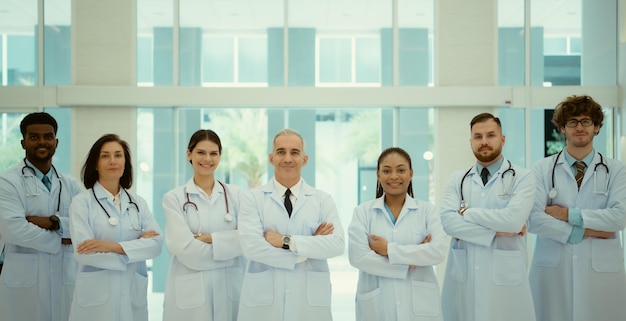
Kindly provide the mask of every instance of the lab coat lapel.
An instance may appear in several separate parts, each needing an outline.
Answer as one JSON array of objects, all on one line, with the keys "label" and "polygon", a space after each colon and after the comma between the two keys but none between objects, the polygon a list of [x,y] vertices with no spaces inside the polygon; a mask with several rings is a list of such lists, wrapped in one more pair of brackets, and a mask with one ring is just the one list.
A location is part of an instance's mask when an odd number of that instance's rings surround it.
[{"label": "lab coat lapel", "polygon": [[301,188],[293,209],[292,216],[296,214],[304,205],[304,204],[308,202],[308,197],[315,194],[315,189],[314,189],[303,181],[302,180],[302,184]]}]

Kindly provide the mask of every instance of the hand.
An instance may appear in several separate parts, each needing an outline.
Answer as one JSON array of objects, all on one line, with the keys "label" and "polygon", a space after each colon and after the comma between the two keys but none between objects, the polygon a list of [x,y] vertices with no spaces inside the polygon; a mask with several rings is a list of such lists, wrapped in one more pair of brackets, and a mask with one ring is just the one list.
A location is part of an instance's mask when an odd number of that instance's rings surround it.
[{"label": "hand", "polygon": [[212,235],[209,233],[205,234],[195,235],[194,237],[195,239],[205,243],[212,244]]},{"label": "hand", "polygon": [[78,245],[76,249],[76,253],[80,254],[99,253],[109,253],[109,252],[121,254],[125,254],[124,250],[119,243],[111,242],[104,241],[95,239],[90,239],[82,242]]},{"label": "hand", "polygon": [[283,244],[282,243],[282,234],[272,231],[268,231],[264,233],[264,236],[265,240],[273,246],[277,248],[282,248]]},{"label": "hand", "polygon": [[614,233],[613,232],[609,232],[596,230],[586,228],[584,233],[584,237],[592,237],[596,238],[607,239],[613,236]]},{"label": "hand", "polygon": [[566,221],[567,223],[568,219],[568,208],[560,206],[561,205],[550,205],[545,208],[545,213],[559,220]]},{"label": "hand", "polygon": [[334,227],[332,223],[324,222],[316,229],[315,233],[314,231],[314,236],[323,235],[330,235],[334,231]]},{"label": "hand", "polygon": [[49,217],[35,216],[26,216],[26,220],[31,223],[43,229],[47,229],[49,230],[52,226],[52,222]]},{"label": "hand", "polygon": [[387,247],[388,243],[384,238],[371,234],[369,234],[368,237],[370,239],[369,244],[370,249],[374,251],[376,253],[382,256],[386,256],[388,255],[387,251]]},{"label": "hand", "polygon": [[432,235],[430,234],[428,234],[421,243],[422,244],[430,243],[432,240]]},{"label": "hand", "polygon": [[527,227],[525,223],[521,231],[517,233],[517,235],[522,236],[526,235]]},{"label": "hand", "polygon": [[155,231],[151,230],[150,231],[146,231],[140,236],[137,238],[150,238],[155,237],[161,235]]}]

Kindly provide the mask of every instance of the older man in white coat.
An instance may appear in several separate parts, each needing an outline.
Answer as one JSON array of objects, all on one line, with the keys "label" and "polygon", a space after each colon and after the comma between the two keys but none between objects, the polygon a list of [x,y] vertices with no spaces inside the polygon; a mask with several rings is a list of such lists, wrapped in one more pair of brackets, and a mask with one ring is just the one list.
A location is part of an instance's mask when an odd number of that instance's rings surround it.
[{"label": "older man in white coat", "polygon": [[442,224],[446,233],[452,237],[442,293],[442,308],[444,321],[534,321],[535,317],[532,299],[527,275],[526,222],[531,210],[535,187],[535,181],[531,171],[511,164],[500,154],[505,141],[499,118],[484,112],[473,118],[470,124],[471,132],[471,146],[477,162],[467,170],[458,171],[452,175],[446,188],[441,211]]},{"label": "older man in white coat", "polygon": [[308,159],[304,151],[304,141],[298,133],[290,129],[284,129],[276,134],[269,159],[275,168],[275,177],[265,185],[254,189],[242,195],[239,223],[240,238],[244,254],[249,261],[247,266],[242,287],[238,321],[257,320],[304,320],[319,321],[332,320],[331,309],[331,289],[329,268],[326,259],[342,254],[345,248],[344,232],[339,219],[334,201],[329,195],[306,184],[301,177],[301,169],[306,163]]},{"label": "older man in white coat", "polygon": [[58,172],[52,164],[52,158],[58,145],[56,135],[58,126],[53,117],[46,113],[31,113],[22,120],[20,127],[23,136],[22,145],[26,155],[24,160],[0,175],[0,233],[5,244],[5,257],[3,270],[0,276],[0,320],[57,321],[67,321],[73,294],[77,269],[77,265],[71,243],[68,212],[72,197],[81,192],[82,188],[77,181]]},{"label": "older man in white coat", "polygon": [[530,274],[530,279],[538,321],[549,321],[624,320],[626,316],[626,275],[624,269],[624,251],[621,245],[620,234],[626,226],[626,170],[623,163],[600,154],[593,148],[593,137],[599,133],[604,117],[601,106],[589,96],[571,96],[557,105],[552,120],[554,124],[566,138],[566,148],[557,154],[540,160],[533,169],[538,182],[534,207],[530,217],[529,232],[538,234]]}]

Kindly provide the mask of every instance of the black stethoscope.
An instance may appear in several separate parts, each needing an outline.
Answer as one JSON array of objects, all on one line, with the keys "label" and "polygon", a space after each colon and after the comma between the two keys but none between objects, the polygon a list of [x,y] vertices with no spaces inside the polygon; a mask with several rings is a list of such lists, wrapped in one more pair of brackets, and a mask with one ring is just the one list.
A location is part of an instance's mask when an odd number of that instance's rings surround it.
[{"label": "black stethoscope", "polygon": [[[130,213],[129,214],[129,219],[132,230],[139,231],[144,231],[140,223],[139,210],[138,205],[134,202],[132,198],[126,189],[122,188],[126,194],[129,200],[129,207],[134,205],[136,212],[136,225],[133,224]],[[92,193],[95,199],[99,205],[103,210],[108,217],[108,221],[111,226],[115,226],[119,224],[119,220],[115,217],[111,217],[110,215],[103,205],[96,196],[94,188],[92,188]],[[130,212],[128,209],[127,207],[127,211]]]},{"label": "black stethoscope", "polygon": [[[37,182],[35,169],[26,163],[26,158],[24,158],[24,165],[21,170],[23,181],[24,188],[25,190],[26,196],[39,196],[39,191],[38,182]],[[59,182],[59,188],[56,215],[58,215],[60,210],[60,206],[62,189],[62,183],[59,175],[55,167],[51,163],[51,166]],[[31,176],[34,188],[29,191],[25,176],[25,170],[28,169],[34,174]]]},{"label": "black stethoscope", "polygon": [[[609,177],[609,170],[608,166],[604,162],[603,157],[601,153],[597,153],[600,157],[600,162],[594,166],[594,193],[599,194],[608,195]],[[559,158],[563,152],[562,149],[557,155],[554,162],[551,175],[551,181],[552,187],[548,194],[549,198],[552,199],[556,198],[558,194],[555,187],[555,170],[558,163]],[[597,172],[598,166],[604,167],[607,176],[606,179],[606,187],[604,191],[597,191]]]},{"label": "black stethoscope", "polygon": [[[515,179],[516,173],[512,166],[511,161],[507,160],[508,164],[508,168],[501,174],[502,184],[502,192],[499,196],[506,196],[513,195],[512,191],[512,187]],[[467,203],[464,198],[463,188],[464,180],[475,166],[471,166],[468,170],[463,176],[461,181],[460,188],[460,193],[461,199],[459,212],[464,210],[467,209]],[[508,186],[505,187],[505,176],[509,171],[511,174],[511,179],[509,182]]]},{"label": "black stethoscope", "polygon": [[[199,212],[197,204],[191,201],[188,193],[186,191],[186,202],[183,204],[182,209],[185,215],[186,221],[189,226],[189,221],[187,211],[189,206],[193,206],[195,210],[198,223],[198,230],[195,236],[201,235],[201,229]],[[228,222],[232,222],[234,219],[233,215],[229,213],[228,198],[226,188],[224,184],[218,181],[217,181],[221,186],[224,192],[225,203],[226,209],[226,213],[224,216],[224,221]]]}]

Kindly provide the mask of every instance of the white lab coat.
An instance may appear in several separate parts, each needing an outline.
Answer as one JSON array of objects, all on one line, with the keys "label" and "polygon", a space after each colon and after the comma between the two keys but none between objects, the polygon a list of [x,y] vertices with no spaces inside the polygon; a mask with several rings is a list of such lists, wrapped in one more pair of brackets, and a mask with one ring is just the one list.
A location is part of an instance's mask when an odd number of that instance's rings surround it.
[{"label": "white lab coat", "polygon": [[[171,258],[165,289],[163,320],[208,321],[221,321],[236,320],[245,263],[237,229],[239,209],[240,188],[232,185],[226,185],[229,212],[233,219],[230,223],[225,220],[226,210],[226,202],[222,186],[216,180],[210,198],[194,184],[191,178],[187,183],[168,192],[163,196],[163,206],[166,216],[165,239]],[[193,238],[199,229],[202,234],[210,233],[212,237],[212,245]],[[197,204],[198,215],[193,205],[186,205],[187,211],[182,211],[187,198],[188,193],[189,201]]]},{"label": "white lab coat", "polygon": [[[75,254],[79,265],[70,317],[71,321],[148,321],[147,292],[148,278],[145,260],[158,256],[161,250],[163,237],[159,226],[143,198],[131,194],[132,200],[139,209],[139,224],[137,223],[136,208],[130,203],[127,194],[121,191],[121,211],[109,200],[103,187],[97,181],[93,188],[98,199],[111,217],[118,218],[119,222],[114,226],[109,224],[108,217],[96,200],[90,189],[78,195],[73,199],[70,209],[70,227],[73,237],[73,246],[76,247],[85,240],[94,239],[119,243],[127,254],[105,253]],[[150,238],[139,238],[142,233],[132,228],[140,228],[146,231],[153,230],[159,233],[159,236]]]},{"label": "white lab coat", "polygon": [[[530,219],[529,232],[538,234],[530,274],[530,280],[536,307],[538,321],[553,321],[623,320],[626,316],[626,275],[624,271],[624,251],[620,242],[620,233],[626,226],[626,171],[623,163],[604,157],[604,162],[609,168],[609,191],[607,195],[594,193],[594,178],[593,171],[596,164],[600,162],[600,157],[597,153],[586,171],[579,192],[572,172],[562,154],[558,160],[554,176],[557,196],[551,203],[569,208],[580,208],[583,219],[583,227],[587,228],[615,233],[611,239],[584,238],[581,243],[573,244],[566,243],[573,228],[568,222],[555,219],[544,212],[549,202],[548,193],[552,187],[551,179],[555,156],[548,157],[536,163],[534,168],[537,181],[536,199]],[[606,176],[603,168],[599,166],[597,172],[597,183],[599,188],[605,189]]]},{"label": "white lab coat", "polygon": [[[440,217],[434,206],[429,203],[413,199],[408,195],[395,225],[391,220],[384,206],[384,196],[362,204],[355,208],[352,220],[348,229],[349,239],[349,256],[351,265],[359,269],[359,277],[356,294],[356,320],[370,321],[442,320],[439,285],[433,267],[444,260],[447,249],[447,238],[441,224]],[[387,257],[379,255],[369,248],[368,234],[380,236],[388,240]],[[420,244],[429,233],[433,237],[430,243]]]},{"label": "white lab coat", "polygon": [[[50,192],[29,168],[22,171],[24,161],[6,171],[0,176],[0,233],[5,244],[5,256],[4,265],[0,279],[0,320],[54,321],[67,320],[73,293],[77,266],[72,245],[61,245],[61,238],[70,238],[68,214],[71,198],[83,190],[76,180],[58,173],[62,183],[53,175]],[[56,231],[48,231],[26,221],[25,215],[51,216],[56,213],[60,189],[62,190],[59,214],[63,235]]]},{"label": "white lab coat", "polygon": [[[469,206],[462,217],[458,212],[461,201],[460,191],[462,178],[467,170],[458,171],[452,174],[445,191],[441,212],[442,224],[446,233],[452,237],[442,293],[442,306],[445,321],[530,321],[535,320],[534,308],[527,276],[528,263],[526,237],[515,236],[507,237],[495,236],[496,232],[504,232],[517,233],[521,231],[530,213],[535,193],[535,180],[531,171],[514,165],[515,179],[509,195],[504,195],[502,173],[509,168],[506,158],[501,167],[484,186],[475,165],[465,179],[463,186],[463,195]],[[513,176],[510,170],[505,176],[504,185],[509,193],[508,185]]]},{"label": "white lab coat", "polygon": [[[327,259],[342,254],[345,248],[344,233],[335,204],[331,196],[308,185],[304,181],[294,206],[292,214],[289,218],[281,196],[276,192],[273,180],[265,185],[254,189],[242,195],[239,223],[240,237],[243,251],[248,261],[243,283],[238,321],[256,320],[289,321],[319,321],[332,320],[331,309],[331,290],[330,275]],[[264,232],[269,230],[291,236],[296,245],[298,254],[292,251],[274,247],[264,239]],[[334,229],[333,234],[321,236],[312,236],[322,222],[333,223]],[[309,259],[301,263],[296,263],[299,255]]]}]

